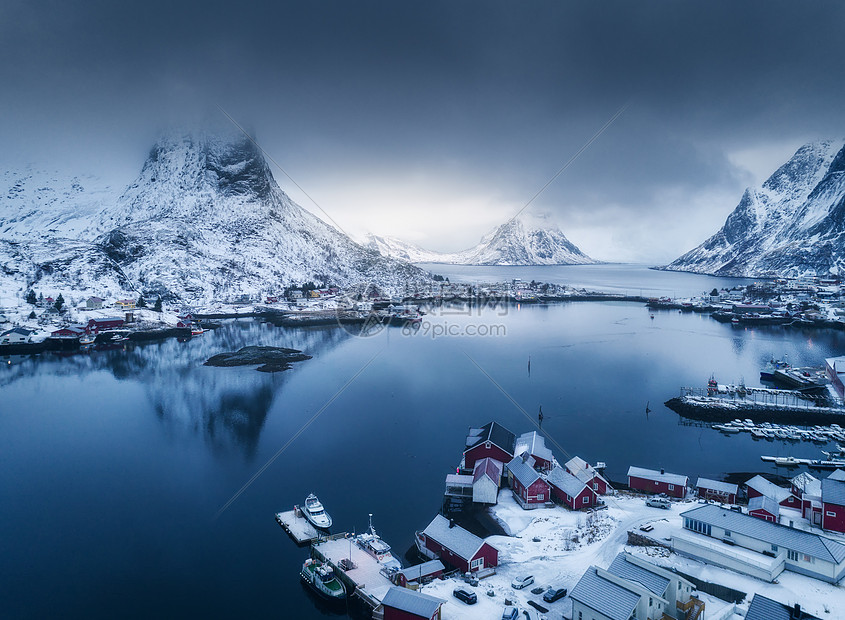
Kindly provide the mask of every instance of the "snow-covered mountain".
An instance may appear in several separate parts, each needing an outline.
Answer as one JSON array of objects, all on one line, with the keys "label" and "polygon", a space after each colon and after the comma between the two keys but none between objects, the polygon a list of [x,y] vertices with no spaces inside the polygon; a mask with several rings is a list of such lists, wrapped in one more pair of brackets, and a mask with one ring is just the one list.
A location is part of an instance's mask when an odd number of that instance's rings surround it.
[{"label": "snow-covered mountain", "polygon": [[358,245],[344,234],[298,206],[279,188],[261,152],[244,136],[225,137],[197,133],[165,137],[153,148],[138,177],[118,198],[110,199],[106,189],[89,192],[58,180],[51,186],[40,182],[24,182],[12,174],[10,188],[0,210],[0,290],[15,295],[30,287],[49,293],[66,292],[111,296],[126,291],[159,294],[197,303],[280,289],[294,282],[312,281],[343,286],[368,283],[395,290],[409,282],[425,280],[426,273],[410,264],[382,257],[378,252]]},{"label": "snow-covered mountain", "polygon": [[830,273],[845,273],[845,151],[842,140],[811,143],[803,146],[759,188],[748,188],[722,228],[702,244],[669,264],[663,269],[731,276],[760,277],[769,276],[824,275]]},{"label": "snow-covered mountain", "polygon": [[415,263],[437,263],[475,265],[537,265],[590,264],[596,262],[568,240],[558,226],[547,216],[525,212],[495,229],[483,237],[478,245],[470,249],[454,253],[440,253],[426,250],[392,237],[380,237],[370,234],[367,239],[367,246],[377,250],[383,255]]}]

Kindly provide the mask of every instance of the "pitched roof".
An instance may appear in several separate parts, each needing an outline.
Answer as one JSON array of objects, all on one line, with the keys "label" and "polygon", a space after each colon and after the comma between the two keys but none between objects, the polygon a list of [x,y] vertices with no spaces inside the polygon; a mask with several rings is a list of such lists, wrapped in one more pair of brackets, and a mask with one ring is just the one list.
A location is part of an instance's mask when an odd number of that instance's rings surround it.
[{"label": "pitched roof", "polygon": [[758,540],[773,544],[823,560],[836,563],[845,562],[845,544],[824,537],[817,534],[762,520],[730,510],[725,509],[713,504],[707,504],[682,513],[682,517],[693,519]]},{"label": "pitched roof", "polygon": [[736,495],[738,491],[738,487],[737,485],[705,478],[699,477],[696,483],[696,488],[702,488]]},{"label": "pitched roof", "polygon": [[600,576],[595,566],[591,566],[584,574],[570,594],[571,598],[597,611],[611,620],[628,620],[640,599],[640,595]]},{"label": "pitched roof", "polygon": [[845,506],[845,482],[838,480],[832,479],[828,477],[821,481],[821,492],[822,502],[828,504],[835,504],[841,506]]},{"label": "pitched roof", "polygon": [[820,496],[821,494],[821,481],[807,472],[803,472],[791,479],[791,485],[802,491],[803,495]]},{"label": "pitched roof", "polygon": [[514,455],[515,435],[495,421],[487,424],[478,429],[470,429],[467,438],[465,452],[480,443],[488,441],[497,446],[509,454]]},{"label": "pitched roof", "polygon": [[522,456],[515,456],[508,464],[508,469],[519,482],[526,488],[533,484],[538,480],[541,479],[539,475],[533,468],[523,461]]},{"label": "pitched roof", "polygon": [[396,586],[392,586],[387,592],[382,601],[383,605],[422,617],[429,618],[433,615],[445,601],[416,591]]},{"label": "pitched roof", "polygon": [[757,475],[745,483],[747,487],[751,488],[772,499],[779,503],[787,498],[791,495],[791,491],[773,483],[759,475]]},{"label": "pitched roof", "polygon": [[828,476],[828,479],[836,480],[845,481],[845,470],[837,469]]},{"label": "pitched roof", "polygon": [[421,577],[433,574],[439,571],[445,570],[443,563],[439,560],[435,559],[413,566],[404,569],[398,572],[404,575],[408,581],[412,581],[419,580]]},{"label": "pitched roof", "polygon": [[500,461],[487,457],[476,461],[473,472],[473,482],[476,482],[485,475],[497,484],[499,483],[503,469],[503,465]]},{"label": "pitched roof", "polygon": [[450,520],[438,514],[424,530],[424,534],[452,551],[462,558],[468,561],[472,559],[484,543],[482,539],[457,525],[450,527]]},{"label": "pitched roof", "polygon": [[587,487],[586,484],[562,468],[556,467],[547,475],[547,481],[561,491],[574,498],[578,496]]},{"label": "pitched roof", "polygon": [[567,471],[583,482],[586,483],[590,482],[594,477],[598,477],[607,483],[603,476],[581,457],[575,456],[568,461],[564,465]]},{"label": "pitched roof", "polygon": [[4,336],[9,334],[16,333],[25,336],[35,333],[35,330],[30,330],[25,328],[19,327],[15,327],[2,333]]},{"label": "pitched roof", "polygon": [[663,472],[642,468],[630,466],[627,475],[645,479],[658,481],[683,486],[687,484],[688,480],[687,476],[665,472]]},{"label": "pitched roof", "polygon": [[531,431],[520,436],[515,440],[514,454],[520,454],[525,451],[534,456],[551,462],[554,457],[551,450],[545,446],[545,439],[535,431]]},{"label": "pitched roof", "polygon": [[608,572],[627,580],[637,582],[654,594],[659,597],[663,597],[671,580],[665,576],[633,562],[629,561],[629,556],[624,553],[619,553],[608,568]]},{"label": "pitched roof", "polygon": [[779,515],[780,508],[778,502],[767,496],[764,495],[752,498],[748,502],[748,512],[756,511],[761,509],[776,517]]},{"label": "pitched roof", "polygon": [[[796,620],[792,613],[794,608],[790,607],[761,595],[759,593],[755,593],[752,599],[747,612],[745,616],[745,620]],[[799,620],[820,620],[815,616],[801,612]]]}]

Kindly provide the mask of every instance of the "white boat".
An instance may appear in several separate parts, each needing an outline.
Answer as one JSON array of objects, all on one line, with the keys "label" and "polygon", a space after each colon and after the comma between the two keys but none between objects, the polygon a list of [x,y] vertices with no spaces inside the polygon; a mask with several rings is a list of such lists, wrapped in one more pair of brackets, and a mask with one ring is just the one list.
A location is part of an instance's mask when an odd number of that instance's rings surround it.
[{"label": "white boat", "polygon": [[377,535],[372,524],[372,514],[370,514],[369,526],[368,531],[355,537],[355,541],[358,546],[378,561],[383,567],[389,571],[394,570],[401,570],[401,563],[392,555],[390,545]]},{"label": "white boat", "polygon": [[309,558],[304,563],[300,573],[301,579],[319,595],[328,600],[344,600],[346,597],[346,592],[344,587],[330,566]]},{"label": "white boat", "polygon": [[306,499],[302,511],[307,520],[313,524],[317,529],[327,529],[331,527],[332,523],[332,519],[326,511],[317,496],[312,493]]},{"label": "white boat", "polygon": [[80,345],[89,345],[94,343],[96,339],[96,334],[82,334],[79,338]]}]

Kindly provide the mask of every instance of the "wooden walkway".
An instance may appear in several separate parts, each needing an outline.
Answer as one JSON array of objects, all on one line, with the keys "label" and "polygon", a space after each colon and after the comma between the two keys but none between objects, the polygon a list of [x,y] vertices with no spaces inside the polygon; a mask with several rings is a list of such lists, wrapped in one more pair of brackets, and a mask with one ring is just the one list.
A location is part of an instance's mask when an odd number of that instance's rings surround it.
[{"label": "wooden walkway", "polygon": [[[344,535],[337,535],[312,544],[312,554],[319,559],[331,564],[335,572],[348,587],[348,591],[353,592],[374,610],[381,604],[381,600],[392,585],[391,581],[380,572],[383,565],[353,542],[351,538]],[[345,571],[342,566],[351,559],[353,567]]]},{"label": "wooden walkway", "polygon": [[277,513],[275,517],[280,526],[290,535],[297,544],[304,544],[309,543],[319,538],[320,534],[312,524],[303,516],[297,508],[293,510]]}]

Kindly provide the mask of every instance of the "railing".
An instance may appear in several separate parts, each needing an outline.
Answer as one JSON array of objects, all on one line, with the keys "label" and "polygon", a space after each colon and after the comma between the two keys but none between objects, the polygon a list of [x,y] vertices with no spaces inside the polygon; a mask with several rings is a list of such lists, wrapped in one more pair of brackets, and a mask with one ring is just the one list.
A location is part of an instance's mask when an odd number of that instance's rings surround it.
[{"label": "railing", "polygon": [[685,620],[698,620],[703,612],[705,607],[705,603],[696,597],[692,596],[686,603],[676,602],[676,608],[685,613]]}]

